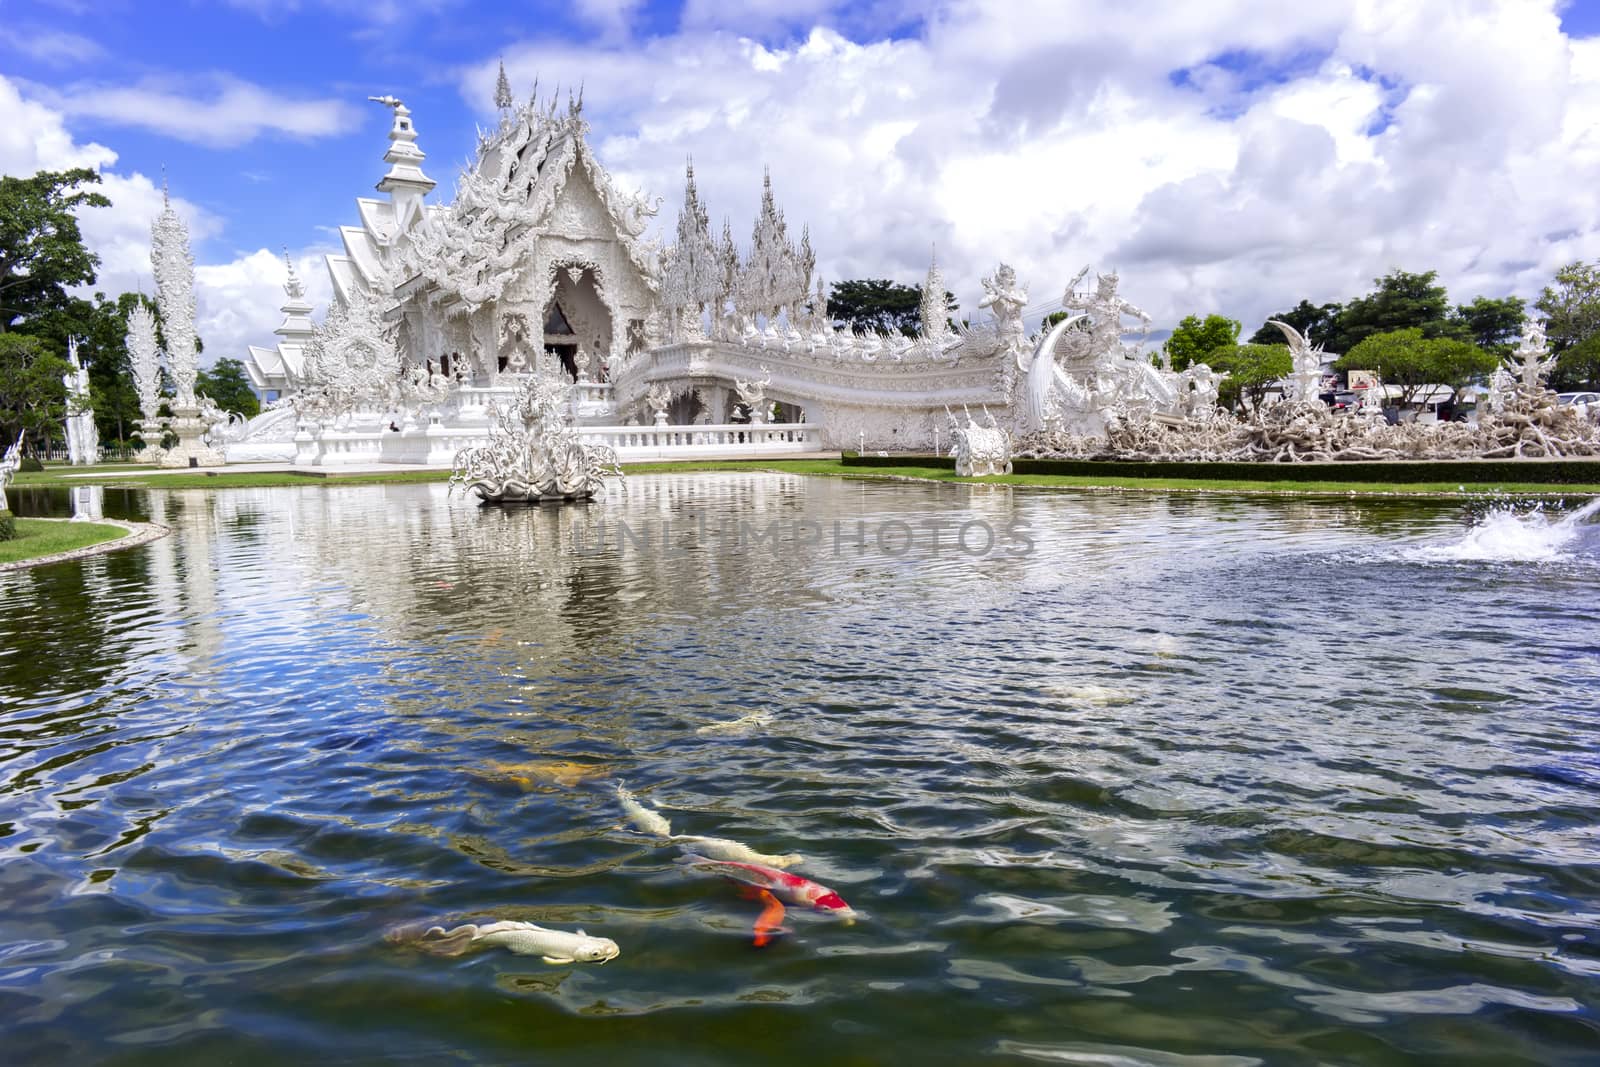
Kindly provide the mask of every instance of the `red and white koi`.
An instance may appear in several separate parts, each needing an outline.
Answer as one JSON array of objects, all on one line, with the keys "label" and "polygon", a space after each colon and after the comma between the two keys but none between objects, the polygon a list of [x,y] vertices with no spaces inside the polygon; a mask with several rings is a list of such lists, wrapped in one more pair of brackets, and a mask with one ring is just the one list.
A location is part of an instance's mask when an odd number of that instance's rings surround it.
[{"label": "red and white koi", "polygon": [[697,854],[688,854],[677,861],[701,871],[718,874],[734,882],[764,890],[783,903],[804,907],[852,923],[857,914],[836,891],[804,877],[771,867],[758,864],[715,860]]}]

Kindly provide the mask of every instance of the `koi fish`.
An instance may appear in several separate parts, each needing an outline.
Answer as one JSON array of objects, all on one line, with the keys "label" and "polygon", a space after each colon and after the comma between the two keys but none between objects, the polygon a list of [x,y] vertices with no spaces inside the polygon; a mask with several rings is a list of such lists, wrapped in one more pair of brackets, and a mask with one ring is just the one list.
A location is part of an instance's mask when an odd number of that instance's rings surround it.
[{"label": "koi fish", "polygon": [[798,854],[769,855],[761,853],[736,840],[688,835],[672,835],[670,840],[689,851],[716,860],[748,863],[775,868],[787,868],[803,862],[803,857]]},{"label": "koi fish", "polygon": [[700,736],[710,736],[718,734],[739,732],[749,728],[766,725],[772,720],[772,712],[765,710],[756,710],[737,719],[704,725],[696,729],[695,733]]},{"label": "koi fish", "polygon": [[697,852],[712,859],[743,862],[778,868],[790,867],[803,861],[803,857],[797,854],[772,855],[761,853],[739,842],[730,839],[672,834],[669,821],[657,811],[639,803],[632,792],[618,785],[617,794],[623,810],[635,827],[646,833],[665,838],[693,853]]},{"label": "koi fish", "polygon": [[719,861],[691,853],[677,861],[708,873],[719,874],[732,881],[764,890],[782,902],[798,906],[805,906],[851,923],[857,914],[834,890],[803,877],[764,865],[731,861]]},{"label": "koi fish", "polygon": [[458,956],[475,947],[488,946],[504,947],[516,955],[540,955],[546,964],[557,965],[584,962],[603,963],[618,957],[620,949],[612,939],[587,935],[581,928],[574,932],[552,930],[523,921],[500,921],[482,925],[467,924],[448,929],[433,925],[423,933],[418,943],[425,950],[439,955]]},{"label": "koi fish", "polygon": [[632,823],[643,832],[663,837],[671,837],[671,829],[669,821],[658,812],[639,803],[632,792],[622,785],[617,785],[616,792],[619,802],[624,812]]},{"label": "koi fish", "polygon": [[469,772],[480,778],[492,781],[507,781],[529,788],[542,784],[552,784],[565,788],[572,788],[594,778],[604,777],[611,769],[605,765],[592,765],[563,760],[512,763],[488,760],[481,768]]},{"label": "koi fish", "polygon": [[752,890],[751,895],[764,902],[764,906],[753,927],[753,947],[763,948],[772,941],[775,934],[784,932],[781,924],[786,912],[784,904],[771,893],[764,889],[746,887]]}]

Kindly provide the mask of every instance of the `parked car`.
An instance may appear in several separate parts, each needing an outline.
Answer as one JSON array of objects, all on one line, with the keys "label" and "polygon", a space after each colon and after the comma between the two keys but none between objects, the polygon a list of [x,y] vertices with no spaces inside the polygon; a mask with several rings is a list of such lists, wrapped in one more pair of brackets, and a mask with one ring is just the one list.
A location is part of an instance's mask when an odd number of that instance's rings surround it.
[{"label": "parked car", "polygon": [[1566,392],[1558,394],[1558,400],[1560,404],[1565,405],[1583,404],[1592,407],[1600,404],[1600,393],[1594,392]]},{"label": "parked car", "polygon": [[1325,399],[1335,413],[1347,413],[1355,411],[1359,406],[1361,394],[1353,391],[1344,391],[1331,394],[1324,394]]}]

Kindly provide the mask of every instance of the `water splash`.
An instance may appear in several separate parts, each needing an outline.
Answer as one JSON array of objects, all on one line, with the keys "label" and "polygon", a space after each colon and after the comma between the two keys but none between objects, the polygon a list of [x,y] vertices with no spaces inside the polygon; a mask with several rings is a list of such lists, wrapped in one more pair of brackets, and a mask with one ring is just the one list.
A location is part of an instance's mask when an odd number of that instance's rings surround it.
[{"label": "water splash", "polygon": [[1423,547],[1417,553],[1418,558],[1434,561],[1554,562],[1570,560],[1572,549],[1582,535],[1584,524],[1600,510],[1600,498],[1596,498],[1578,510],[1561,516],[1549,516],[1540,508],[1521,512],[1496,507],[1454,544]]}]

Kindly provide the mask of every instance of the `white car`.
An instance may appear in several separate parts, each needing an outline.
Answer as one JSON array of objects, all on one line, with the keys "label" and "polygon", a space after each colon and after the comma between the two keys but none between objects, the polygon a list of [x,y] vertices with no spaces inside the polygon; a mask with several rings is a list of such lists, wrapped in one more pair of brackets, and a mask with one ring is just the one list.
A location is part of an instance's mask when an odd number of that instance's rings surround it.
[{"label": "white car", "polygon": [[1558,394],[1558,400],[1560,404],[1565,405],[1583,404],[1591,407],[1600,404],[1600,393],[1592,392],[1566,392]]}]

